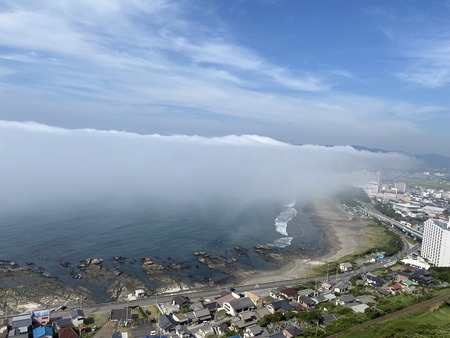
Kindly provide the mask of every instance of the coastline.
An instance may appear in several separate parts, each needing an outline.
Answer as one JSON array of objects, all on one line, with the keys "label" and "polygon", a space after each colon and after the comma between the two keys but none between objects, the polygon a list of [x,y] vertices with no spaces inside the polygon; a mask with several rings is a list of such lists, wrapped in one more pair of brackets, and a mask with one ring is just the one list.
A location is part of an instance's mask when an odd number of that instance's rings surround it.
[{"label": "coastline", "polygon": [[[353,220],[349,214],[340,209],[336,202],[330,200],[304,207],[301,214],[306,216],[315,228],[319,229],[322,235],[320,251],[314,255],[307,255],[300,251],[284,253],[277,250],[273,251],[268,245],[258,245],[259,253],[277,264],[275,268],[267,270],[253,270],[244,265],[240,265],[239,259],[232,259],[228,257],[212,256],[199,252],[201,263],[210,269],[229,274],[234,285],[253,285],[279,281],[296,280],[309,277],[314,273],[314,267],[331,262],[350,254],[364,251],[366,247],[367,233],[364,229],[368,221],[357,219]],[[10,312],[19,311],[20,305],[28,305],[34,308],[38,305],[50,308],[68,304],[76,303],[81,294],[86,304],[96,304],[94,289],[87,288],[87,282],[94,286],[104,294],[118,301],[128,299],[135,289],[143,289],[147,291],[141,277],[103,266],[100,259],[89,259],[91,263],[83,268],[83,274],[87,279],[83,279],[83,284],[77,283],[66,284],[57,278],[47,277],[40,271],[31,271],[30,267],[25,268],[11,267],[6,270],[0,268],[0,274],[4,283],[0,283],[0,294],[8,291],[11,299],[8,303]],[[183,281],[176,278],[172,270],[179,267],[172,262],[170,267],[164,266],[150,258],[143,257],[141,261],[142,269],[147,274],[144,278],[153,280],[157,285],[157,293],[167,293],[184,291],[188,292],[200,287],[214,286],[207,280],[201,283]],[[34,294],[32,285],[50,285],[46,290],[52,290],[58,294],[57,298],[49,300],[47,294],[44,289],[40,294]],[[234,247],[234,255],[247,255],[247,248]],[[18,290],[22,290],[22,296],[18,297]],[[25,280],[31,283],[24,284]]]},{"label": "coastline", "polygon": [[236,283],[240,285],[248,285],[290,280],[295,280],[312,276],[314,267],[331,262],[350,254],[362,251],[365,247],[364,231],[362,231],[366,224],[359,219],[353,220],[347,213],[340,209],[336,203],[331,201],[327,201],[309,206],[304,209],[310,218],[313,225],[322,231],[324,251],[316,256],[312,256],[284,255],[285,261],[277,268],[265,271],[256,271],[250,276],[242,276],[236,278]]}]

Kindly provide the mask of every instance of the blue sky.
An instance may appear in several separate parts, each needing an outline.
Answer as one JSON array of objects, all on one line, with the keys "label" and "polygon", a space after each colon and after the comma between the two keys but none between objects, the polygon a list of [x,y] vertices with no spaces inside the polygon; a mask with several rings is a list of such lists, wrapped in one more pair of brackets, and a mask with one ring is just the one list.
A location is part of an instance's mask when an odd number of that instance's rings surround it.
[{"label": "blue sky", "polygon": [[296,144],[355,144],[416,153],[434,152],[449,155],[450,93],[450,1],[335,1],[231,0],[223,1],[107,0],[11,1],[0,2],[0,120],[31,121],[66,128],[87,128],[125,130],[144,134],[221,136],[232,134],[257,134]]}]

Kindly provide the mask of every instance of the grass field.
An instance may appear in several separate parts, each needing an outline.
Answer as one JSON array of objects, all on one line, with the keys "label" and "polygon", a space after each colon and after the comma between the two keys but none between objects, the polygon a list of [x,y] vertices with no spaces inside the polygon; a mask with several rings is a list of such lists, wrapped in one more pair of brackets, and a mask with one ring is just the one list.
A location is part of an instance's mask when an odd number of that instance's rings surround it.
[{"label": "grass field", "polygon": [[450,188],[450,183],[442,183],[438,181],[429,179],[407,178],[409,179],[404,179],[403,182],[410,186],[418,186],[428,188],[449,190]]}]

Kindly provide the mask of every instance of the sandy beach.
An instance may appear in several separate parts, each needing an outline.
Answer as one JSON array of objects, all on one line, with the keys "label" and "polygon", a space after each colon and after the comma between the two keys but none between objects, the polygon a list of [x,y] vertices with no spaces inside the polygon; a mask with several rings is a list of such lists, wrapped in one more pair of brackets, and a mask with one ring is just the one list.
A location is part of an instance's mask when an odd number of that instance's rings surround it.
[{"label": "sandy beach", "polygon": [[365,249],[365,241],[364,228],[367,224],[363,220],[357,219],[352,219],[348,213],[340,209],[336,203],[328,201],[321,203],[317,203],[307,208],[314,225],[320,228],[323,234],[325,249],[322,255],[314,257],[296,257],[286,258],[285,262],[278,268],[273,270],[253,273],[239,279],[237,284],[244,285],[258,284],[286,280],[295,280],[312,275],[312,270],[315,266],[331,262],[350,254],[360,252]]}]

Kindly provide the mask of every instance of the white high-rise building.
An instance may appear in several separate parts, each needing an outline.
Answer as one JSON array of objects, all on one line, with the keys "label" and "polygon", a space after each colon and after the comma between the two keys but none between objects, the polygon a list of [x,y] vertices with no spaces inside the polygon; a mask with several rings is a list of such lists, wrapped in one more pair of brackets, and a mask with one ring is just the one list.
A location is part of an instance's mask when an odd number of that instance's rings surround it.
[{"label": "white high-rise building", "polygon": [[450,267],[450,221],[447,223],[441,220],[434,219],[430,219],[425,222],[422,243],[421,253],[423,258],[427,259],[430,263],[438,267]]}]

